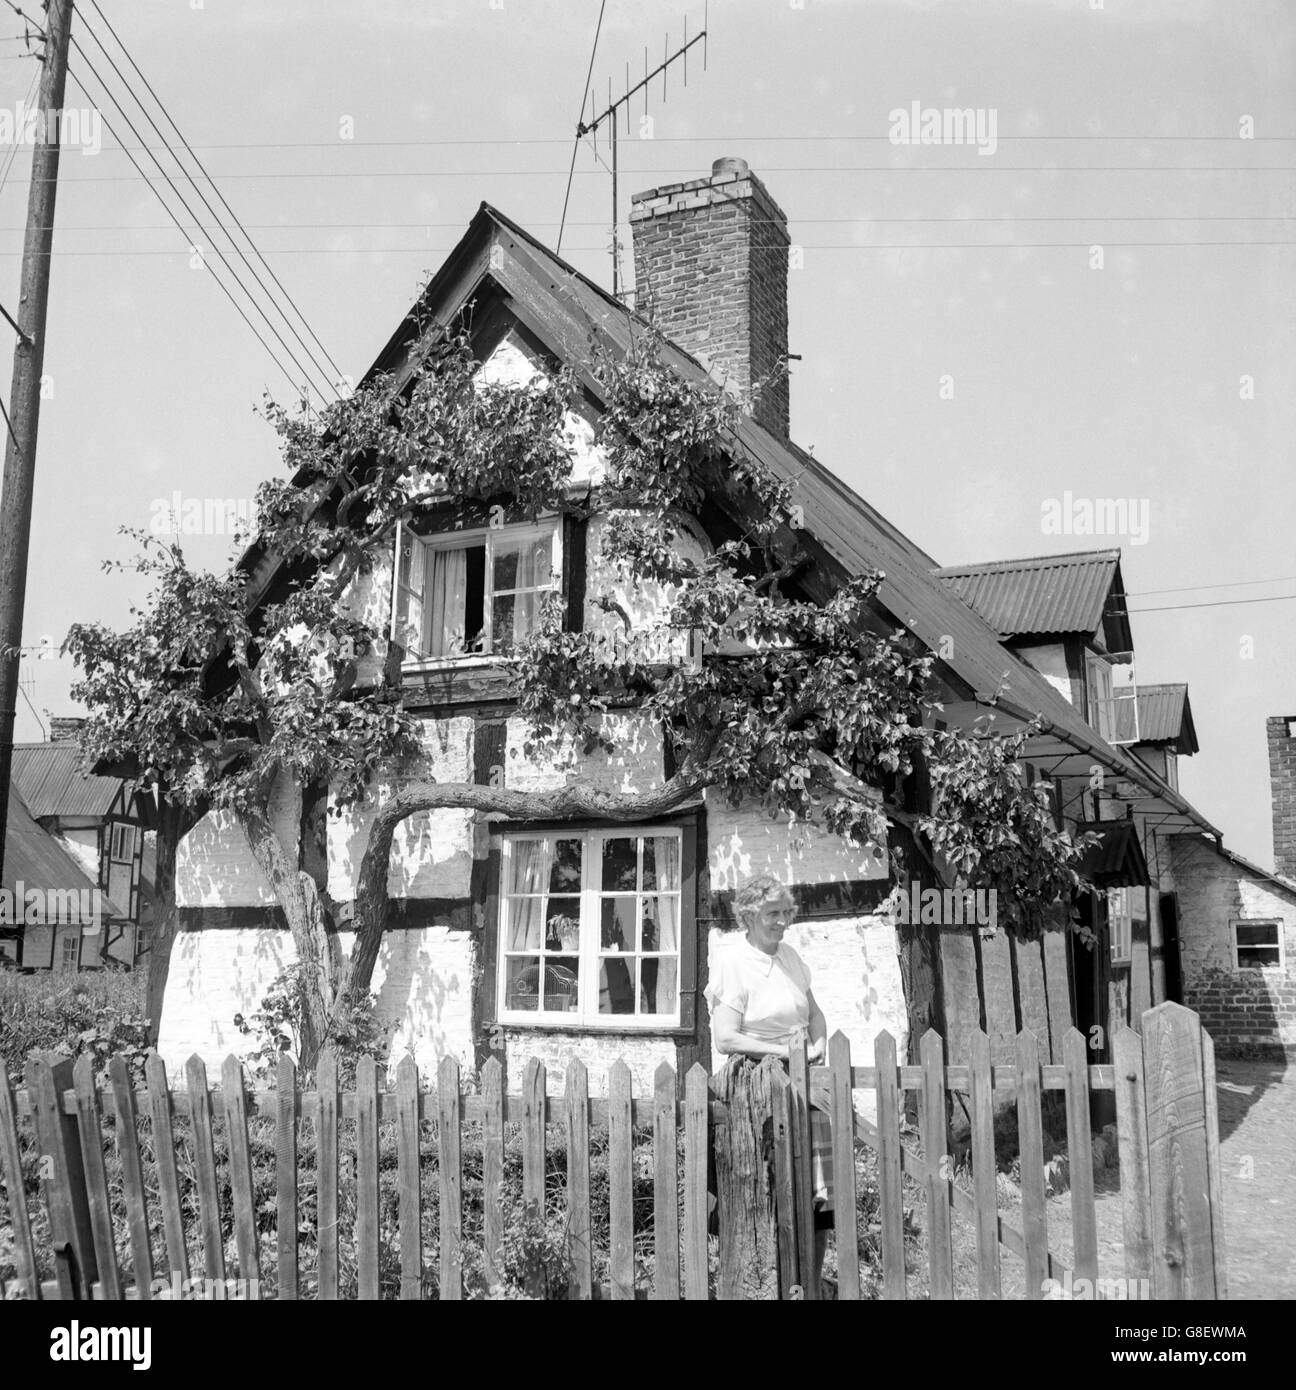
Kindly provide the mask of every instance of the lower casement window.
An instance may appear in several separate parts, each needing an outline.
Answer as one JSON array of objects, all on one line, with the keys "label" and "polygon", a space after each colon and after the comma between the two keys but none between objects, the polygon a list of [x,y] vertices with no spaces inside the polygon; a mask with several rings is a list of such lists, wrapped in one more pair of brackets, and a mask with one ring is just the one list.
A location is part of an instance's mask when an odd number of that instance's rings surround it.
[{"label": "lower casement window", "polygon": [[634,826],[585,831],[519,832],[502,836],[498,933],[498,1018],[503,1022],[572,1024],[619,1029],[634,1027],[670,1028],[680,1025],[681,949],[686,925],[682,829]]}]

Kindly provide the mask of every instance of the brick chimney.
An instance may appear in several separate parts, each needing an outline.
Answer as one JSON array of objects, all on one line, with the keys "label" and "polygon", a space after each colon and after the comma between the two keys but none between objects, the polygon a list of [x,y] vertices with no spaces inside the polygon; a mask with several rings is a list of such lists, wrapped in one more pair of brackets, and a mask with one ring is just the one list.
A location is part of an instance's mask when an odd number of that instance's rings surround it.
[{"label": "brick chimney", "polygon": [[52,743],[66,742],[76,739],[80,730],[86,721],[84,717],[60,716],[51,716],[49,721],[50,739]]},{"label": "brick chimney", "polygon": [[1272,798],[1274,860],[1276,872],[1296,879],[1296,715],[1271,717],[1266,722]]},{"label": "brick chimney", "polygon": [[787,280],[789,237],[785,215],[743,159],[726,158],[715,161],[710,177],[656,188],[632,196],[631,216],[636,280],[636,307],[669,338],[746,393],[762,382],[753,418],[782,440],[789,433]]}]

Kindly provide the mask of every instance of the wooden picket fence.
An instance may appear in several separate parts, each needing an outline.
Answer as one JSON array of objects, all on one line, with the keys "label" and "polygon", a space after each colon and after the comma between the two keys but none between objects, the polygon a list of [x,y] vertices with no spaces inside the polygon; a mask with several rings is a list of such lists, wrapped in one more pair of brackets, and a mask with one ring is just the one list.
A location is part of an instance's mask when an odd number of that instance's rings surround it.
[{"label": "wooden picket fence", "polygon": [[[108,1086],[97,1089],[91,1061],[31,1057],[18,1094],[0,1077],[0,1157],[18,1275],[10,1297],[147,1299],[199,1277],[210,1298],[234,1284],[235,1296],[340,1297],[341,1208],[353,1211],[354,1296],[381,1297],[383,1258],[399,1261],[399,1298],[463,1298],[465,1258],[479,1258],[485,1288],[502,1279],[508,1211],[503,1199],[507,1124],[520,1136],[522,1211],[545,1212],[549,1124],[565,1127],[565,1251],[572,1298],[635,1298],[649,1283],[653,1299],[737,1297],[744,1253],[732,1247],[733,1213],[752,1198],[725,1186],[752,1176],[719,1171],[719,1236],[709,1233],[708,1169],[717,1170],[717,1128],[732,1123],[713,1078],[697,1065],[682,1080],[663,1063],[651,1095],[635,1096],[626,1064],[610,1067],[606,1096],[591,1096],[586,1067],[571,1063],[562,1096],[547,1094],[544,1064],[528,1061],[517,1093],[507,1093],[498,1061],[484,1066],[478,1091],[466,1093],[454,1058],[441,1060],[434,1090],[423,1090],[413,1060],[402,1061],[389,1090],[372,1058],[359,1062],[353,1090],[340,1090],[335,1059],[322,1058],[314,1092],[300,1092],[292,1061],[282,1058],[275,1090],[248,1091],[238,1058],[227,1058],[216,1090],[197,1056],[187,1063],[184,1087],[171,1090],[161,1058],[149,1056],[145,1089],[133,1090],[124,1059],[111,1059]],[[991,1066],[989,1040],[978,1033],[965,1063],[947,1064],[939,1034],[923,1037],[918,1065],[899,1065],[891,1035],[877,1037],[872,1066],[853,1067],[845,1035],[832,1036],[826,1067],[808,1067],[804,1049],[772,1077],[764,1151],[777,1297],[815,1298],[809,1108],[832,1116],[836,1211],[856,1211],[856,1149],[875,1150],[881,1272],[863,1281],[855,1220],[839,1221],[834,1233],[838,1298],[858,1300],[867,1281],[885,1298],[907,1298],[905,1179],[921,1193],[930,1297],[956,1297],[953,1220],[967,1219],[976,1237],[976,1298],[1002,1297],[1002,1250],[1023,1262],[1025,1297],[1041,1298],[1048,1283],[1102,1290],[1091,1152],[1091,1099],[1114,1091],[1119,1140],[1125,1288],[1159,1298],[1226,1297],[1213,1048],[1193,1012],[1165,1003],[1114,1039],[1114,1066],[1089,1066],[1083,1035],[1070,1031],[1060,1065],[1042,1065],[1034,1034],[1020,1033],[1013,1066]],[[1072,1264],[1049,1249],[1041,1100],[1045,1092],[1063,1093],[1071,1181]],[[1016,1106],[1021,1168],[1020,1215],[998,1210],[993,1117],[1005,1105]],[[38,1155],[53,1277],[43,1279],[20,1169],[24,1137]],[[591,1220],[590,1161],[593,1131],[606,1134],[608,1241],[597,1279]],[[466,1248],[462,1146],[466,1133],[481,1140],[481,1249]],[[425,1125],[436,1129],[439,1238],[431,1274],[423,1240]],[[252,1122],[274,1130],[275,1188],[272,1213],[256,1203],[252,1168]],[[970,1185],[956,1177],[950,1154],[949,1111],[956,1095],[970,1115]],[[380,1136],[385,1127],[395,1143],[395,1226],[382,1224]],[[652,1221],[635,1234],[636,1128],[640,1178],[651,1168]],[[315,1176],[313,1214],[299,1203],[299,1148],[309,1137]],[[121,1171],[110,1188],[104,1153],[107,1116]],[[304,1223],[315,1230],[314,1256],[303,1262],[298,1241]],[[903,1123],[908,1095],[916,1101],[919,1145]],[[857,1092],[875,1095],[876,1124],[858,1112]],[[273,1237],[273,1277],[263,1282],[261,1268]],[[192,1160],[192,1178],[182,1184],[177,1152]],[[147,1117],[153,1143],[141,1149],[139,1118]],[[218,1166],[216,1137],[223,1132],[227,1157]]]}]

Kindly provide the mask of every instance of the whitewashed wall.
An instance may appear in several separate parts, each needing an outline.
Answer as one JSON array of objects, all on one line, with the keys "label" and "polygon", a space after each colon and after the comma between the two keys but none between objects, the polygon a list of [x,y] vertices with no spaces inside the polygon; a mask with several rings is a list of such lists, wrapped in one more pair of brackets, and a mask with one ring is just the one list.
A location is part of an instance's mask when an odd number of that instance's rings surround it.
[{"label": "whitewashed wall", "polygon": [[[247,1055],[257,1046],[234,1026],[235,1014],[252,1015],[277,975],[296,960],[295,946],[288,930],[212,928],[179,933],[174,944],[158,1047],[172,1078],[181,1078],[186,1058],[195,1053],[204,1059],[210,1073],[228,1054]],[[392,1068],[406,1055],[412,1055],[421,1071],[431,1073],[442,1055],[454,1053],[468,1072],[473,1066],[470,941],[467,933],[435,926],[390,932],[384,938],[372,979],[379,1020],[393,1026],[387,1060]],[[344,956],[350,956],[355,933],[343,932],[339,937]]]},{"label": "whitewashed wall", "polygon": [[[405,778],[385,777],[378,781],[376,797],[335,814],[332,805],[328,818],[328,891],[337,901],[354,899],[355,882],[374,816],[381,805],[389,800],[399,783],[422,775],[440,782],[472,782],[473,722],[469,717],[446,720],[424,720],[421,727],[425,761],[419,769],[410,769]],[[466,811],[444,810],[410,816],[394,833],[387,889],[392,896],[418,898],[464,898],[468,897],[473,845],[472,814]]]}]

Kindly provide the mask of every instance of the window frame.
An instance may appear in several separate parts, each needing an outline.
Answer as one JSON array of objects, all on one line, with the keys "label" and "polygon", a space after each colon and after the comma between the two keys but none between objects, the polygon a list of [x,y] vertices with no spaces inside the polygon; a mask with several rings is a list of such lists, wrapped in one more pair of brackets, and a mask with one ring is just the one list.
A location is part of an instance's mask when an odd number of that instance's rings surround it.
[{"label": "window frame", "polygon": [[[496,905],[490,925],[495,965],[495,1023],[504,1028],[592,1034],[681,1035],[694,1029],[697,958],[695,823],[687,820],[666,819],[649,823],[565,824],[512,824],[498,827],[495,879],[491,889]],[[604,843],[611,838],[669,836],[677,840],[679,872],[679,918],[676,960],[676,1002],[673,1014],[599,1013],[599,992],[597,985],[601,942],[601,902],[604,896],[629,896],[602,890],[597,878]],[[512,843],[532,839],[580,839],[582,846],[582,879],[580,893],[580,936],[576,955],[581,988],[575,1011],[511,1010],[507,1005],[507,963],[510,955],[536,954],[544,959],[543,947],[534,952],[508,952],[506,946],[509,906],[508,884]],[[659,959],[672,953],[633,952],[634,956],[656,955]],[[650,895],[636,889],[637,898]]]},{"label": "window frame", "polygon": [[[133,866],[136,848],[136,826],[129,822],[115,821],[110,823],[109,834],[108,861],[112,864]],[[124,855],[119,855],[116,847],[119,834],[125,837],[129,832],[130,846]]]},{"label": "window frame", "polygon": [[[1142,921],[1146,926],[1148,919],[1147,889],[1143,887],[1122,886],[1107,889],[1108,927],[1110,964],[1114,966],[1132,965],[1133,957],[1134,922]],[[1113,910],[1114,901],[1120,904],[1119,910]],[[1141,905],[1142,913],[1136,910]]]},{"label": "window frame", "polygon": [[[81,954],[81,940],[79,932],[66,934],[61,939],[59,966],[60,971],[79,969]],[[74,948],[69,953],[69,947]],[[70,953],[71,959],[68,959]]]},{"label": "window frame", "polygon": [[[1246,971],[1262,971],[1285,970],[1286,966],[1285,934],[1283,920],[1278,917],[1260,917],[1256,918],[1236,917],[1230,919],[1230,953],[1234,974]],[[1274,963],[1262,965],[1239,963],[1238,929],[1242,927],[1270,926],[1274,928],[1276,940],[1273,946],[1266,945],[1257,947],[1254,943],[1240,949],[1277,949],[1278,959]]]},{"label": "window frame", "polygon": [[504,590],[500,593],[532,592],[562,596],[564,591],[564,530],[562,514],[548,511],[532,522],[507,523],[420,534],[398,522],[395,538],[390,612],[389,639],[396,643],[401,589],[408,587],[401,584],[401,549],[406,537],[425,549],[424,589],[419,603],[422,610],[420,643],[424,648],[430,645],[429,621],[430,617],[429,589],[431,574],[428,552],[475,548],[480,544],[485,550],[482,602],[483,610],[483,650],[441,657],[407,652],[402,645],[401,668],[431,670],[495,664],[508,658],[492,651],[494,544],[498,538],[524,539],[529,535],[539,539],[547,533],[551,541],[550,583],[541,589]]}]

